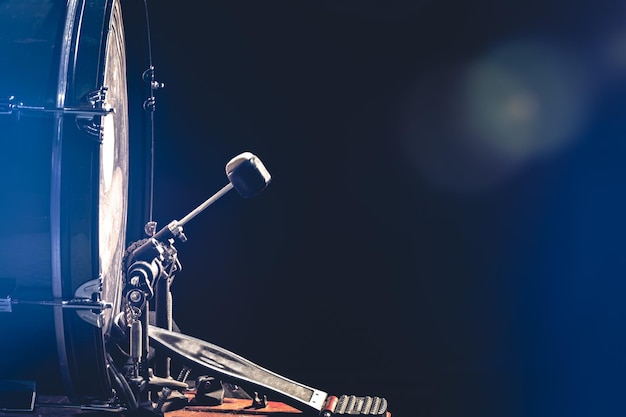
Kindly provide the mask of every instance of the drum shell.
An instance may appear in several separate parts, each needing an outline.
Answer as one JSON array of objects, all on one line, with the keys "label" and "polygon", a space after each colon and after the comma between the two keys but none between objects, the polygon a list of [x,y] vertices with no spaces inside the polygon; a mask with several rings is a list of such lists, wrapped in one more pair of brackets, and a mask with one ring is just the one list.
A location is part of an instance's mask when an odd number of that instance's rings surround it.
[{"label": "drum shell", "polygon": [[[55,303],[74,298],[78,288],[87,281],[102,279],[117,294],[121,278],[121,269],[111,277],[102,277],[99,212],[99,199],[102,140],[77,126],[92,120],[65,113],[21,112],[13,115],[0,115],[0,136],[5,152],[0,158],[0,287],[1,297],[10,296],[15,302],[12,313],[0,313],[0,379],[35,379],[40,392],[65,394],[82,403],[95,399],[106,400],[112,396],[106,361],[107,324],[100,328],[83,320],[72,310],[29,303],[40,301]],[[6,1],[0,4],[0,53],[4,63],[0,68],[0,97],[12,95],[25,104],[49,109],[58,108],[60,103],[67,108],[92,108],[86,96],[104,86],[104,74],[108,40],[113,31],[122,31],[116,35],[124,39],[120,4],[114,0],[54,1]],[[114,117],[128,117],[127,104],[121,103]],[[116,237],[123,247],[131,238],[124,231]],[[145,158],[140,156],[138,178],[143,180]],[[108,313],[108,319],[119,310],[119,300]],[[125,95],[127,86],[125,82],[117,88]],[[60,272],[61,281],[55,283],[55,269]],[[66,31],[68,21],[72,21],[72,31]],[[132,218],[144,220],[142,214],[134,214]],[[128,171],[122,176],[128,182]],[[122,59],[126,51],[122,43]],[[63,66],[64,53],[68,64]],[[129,207],[122,207],[126,216]],[[128,195],[122,199],[128,205]]]}]

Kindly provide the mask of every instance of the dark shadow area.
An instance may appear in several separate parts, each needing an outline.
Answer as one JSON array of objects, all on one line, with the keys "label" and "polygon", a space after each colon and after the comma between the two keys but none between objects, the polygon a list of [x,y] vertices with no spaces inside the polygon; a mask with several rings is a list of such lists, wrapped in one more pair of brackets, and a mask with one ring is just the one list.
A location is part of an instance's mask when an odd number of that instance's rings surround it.
[{"label": "dark shadow area", "polygon": [[556,416],[623,415],[624,332],[624,223],[626,40],[623,5],[613,0],[574,6],[564,2],[460,2],[435,0],[426,2],[306,1],[150,2],[154,59],[158,79],[167,85],[157,96],[155,219],[162,226],[185,215],[228,182],[223,167],[234,156],[246,150],[257,154],[274,178],[260,196],[246,200],[231,192],[185,226],[188,241],[177,245],[183,268],[173,284],[174,316],[182,331],[230,350],[277,373],[330,393],[385,396],[395,416]]}]

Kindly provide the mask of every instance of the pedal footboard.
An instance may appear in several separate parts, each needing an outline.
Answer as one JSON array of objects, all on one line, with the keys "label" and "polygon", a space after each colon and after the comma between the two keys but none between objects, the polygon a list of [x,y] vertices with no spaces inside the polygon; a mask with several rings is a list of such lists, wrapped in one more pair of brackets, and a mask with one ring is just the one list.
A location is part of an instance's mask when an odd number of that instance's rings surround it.
[{"label": "pedal footboard", "polygon": [[192,366],[199,366],[208,370],[215,376],[243,387],[249,387],[256,390],[264,390],[276,394],[284,402],[298,408],[302,406],[315,410],[325,417],[337,415],[391,416],[387,409],[387,402],[384,398],[374,397],[361,397],[344,395],[339,397],[329,396],[326,392],[302,384],[272,372],[232,352],[211,343],[180,333],[171,331],[154,326],[149,326],[149,337],[155,348],[161,348]]}]

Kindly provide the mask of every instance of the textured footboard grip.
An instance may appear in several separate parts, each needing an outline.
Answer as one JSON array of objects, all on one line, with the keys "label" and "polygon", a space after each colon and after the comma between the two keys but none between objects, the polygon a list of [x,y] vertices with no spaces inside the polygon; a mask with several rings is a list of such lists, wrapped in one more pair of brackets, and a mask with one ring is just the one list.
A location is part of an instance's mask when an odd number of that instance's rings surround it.
[{"label": "textured footboard grip", "polygon": [[320,415],[323,417],[331,417],[334,412],[336,408],[339,399],[335,396],[329,396],[326,401],[325,405],[321,411]]},{"label": "textured footboard grip", "polygon": [[352,395],[342,395],[338,400],[333,412],[334,415],[349,415],[372,416],[383,416],[387,415],[387,402],[385,398],[367,396],[363,397],[360,397]]}]

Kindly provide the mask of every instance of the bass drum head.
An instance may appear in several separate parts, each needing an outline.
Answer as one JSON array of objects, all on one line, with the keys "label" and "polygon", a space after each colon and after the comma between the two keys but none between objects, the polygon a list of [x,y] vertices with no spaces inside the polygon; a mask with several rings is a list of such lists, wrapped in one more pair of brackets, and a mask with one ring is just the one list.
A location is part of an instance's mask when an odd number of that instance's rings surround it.
[{"label": "bass drum head", "polygon": [[104,84],[108,89],[104,107],[115,109],[115,113],[104,117],[102,123],[102,142],[99,159],[98,228],[99,265],[103,282],[102,297],[113,304],[113,308],[104,312],[104,328],[108,334],[112,315],[120,310],[123,279],[121,266],[126,247],[126,237],[128,201],[129,157],[129,130],[125,48],[123,26],[118,2],[112,10],[111,24],[107,43],[104,76]]}]

